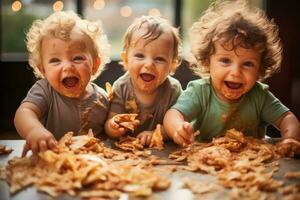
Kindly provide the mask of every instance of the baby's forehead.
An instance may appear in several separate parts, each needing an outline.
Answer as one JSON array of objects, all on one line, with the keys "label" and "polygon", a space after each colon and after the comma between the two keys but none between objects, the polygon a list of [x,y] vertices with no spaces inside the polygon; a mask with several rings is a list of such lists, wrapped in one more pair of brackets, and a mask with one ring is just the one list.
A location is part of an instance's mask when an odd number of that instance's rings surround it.
[{"label": "baby's forehead", "polygon": [[87,42],[92,39],[83,31],[83,30],[78,27],[74,26],[73,28],[69,30],[59,29],[52,30],[48,31],[48,33],[44,36],[51,35],[57,38],[64,40],[71,40],[76,41]]},{"label": "baby's forehead", "polygon": [[256,41],[254,41],[245,36],[240,37],[237,35],[231,36],[227,35],[223,35],[220,37],[216,38],[214,42],[213,43],[214,46],[219,45],[226,49],[234,49],[241,48],[252,49],[260,52],[264,50],[264,43]]},{"label": "baby's forehead", "polygon": [[141,28],[137,29],[132,33],[131,42],[130,46],[135,45],[140,42],[150,42],[155,40],[159,38],[163,38],[166,40],[174,41],[173,40],[173,36],[171,31],[167,29],[159,29],[151,30],[150,28],[146,27],[139,27]]}]

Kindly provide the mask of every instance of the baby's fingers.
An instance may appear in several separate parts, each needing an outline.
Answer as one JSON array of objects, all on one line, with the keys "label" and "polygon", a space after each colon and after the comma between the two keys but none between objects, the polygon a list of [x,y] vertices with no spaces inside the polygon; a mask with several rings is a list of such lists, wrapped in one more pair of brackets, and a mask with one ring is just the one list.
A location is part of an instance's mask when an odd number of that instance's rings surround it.
[{"label": "baby's fingers", "polygon": [[183,127],[186,133],[187,133],[185,138],[188,142],[189,140],[189,143],[193,143],[194,141],[194,131],[190,123],[186,122],[184,122]]},{"label": "baby's fingers", "polygon": [[47,143],[48,149],[55,150],[57,147],[57,141],[53,138],[51,138],[51,139],[47,141]]},{"label": "baby's fingers", "polygon": [[39,147],[38,143],[34,143],[30,145],[32,146],[30,147],[33,154],[34,155],[38,154],[39,152]]},{"label": "baby's fingers", "polygon": [[119,126],[114,120],[113,118],[111,121],[110,119],[110,123],[109,123],[111,128],[114,129],[118,129],[119,127]]},{"label": "baby's fingers", "polygon": [[146,144],[147,139],[147,135],[143,135],[145,136],[138,137],[139,140],[142,145],[145,146]]},{"label": "baby's fingers", "polygon": [[146,134],[147,135],[143,135],[143,136],[139,138],[141,142],[142,145],[145,146],[149,146],[151,141],[152,135]]},{"label": "baby's fingers", "polygon": [[22,155],[22,157],[25,157],[27,153],[30,149],[30,147],[29,143],[26,142],[23,148]]},{"label": "baby's fingers", "polygon": [[45,140],[41,140],[38,145],[39,147],[39,152],[43,152],[47,150],[48,150],[47,142]]},{"label": "baby's fingers", "polygon": [[179,132],[175,132],[173,140],[174,140],[174,142],[183,147],[187,146],[187,142],[186,141]]}]

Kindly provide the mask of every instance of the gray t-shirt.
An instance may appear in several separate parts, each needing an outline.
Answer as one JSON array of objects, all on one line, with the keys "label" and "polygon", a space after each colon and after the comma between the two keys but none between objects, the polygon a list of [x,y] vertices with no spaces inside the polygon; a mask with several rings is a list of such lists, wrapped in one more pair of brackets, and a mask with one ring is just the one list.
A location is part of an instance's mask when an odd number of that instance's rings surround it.
[{"label": "gray t-shirt", "polygon": [[75,135],[80,131],[84,133],[88,131],[91,127],[95,135],[100,134],[103,130],[104,124],[108,113],[109,103],[106,92],[104,90],[93,83],[91,83],[95,92],[87,98],[83,100],[75,99],[64,96],[60,94],[54,90],[46,79],[40,79],[34,84],[27,94],[26,98],[21,102],[30,102],[38,106],[41,112],[41,117],[40,122],[44,125],[46,129],[50,131],[55,137],[57,139],[61,138],[66,132],[73,131]]},{"label": "gray t-shirt", "polygon": [[164,116],[166,112],[176,101],[178,97],[182,92],[182,88],[180,82],[174,78],[168,76],[164,83],[158,87],[159,92],[154,102],[151,106],[146,106],[139,102],[135,95],[129,74],[126,73],[118,79],[113,85],[113,99],[111,103],[110,111],[116,113],[120,114],[125,113],[130,113],[131,111],[125,108],[126,102],[134,100],[138,107],[138,119],[140,120],[140,124],[137,128],[132,135],[136,135],[141,132],[148,130],[150,131],[155,129],[157,124],[162,124]]}]

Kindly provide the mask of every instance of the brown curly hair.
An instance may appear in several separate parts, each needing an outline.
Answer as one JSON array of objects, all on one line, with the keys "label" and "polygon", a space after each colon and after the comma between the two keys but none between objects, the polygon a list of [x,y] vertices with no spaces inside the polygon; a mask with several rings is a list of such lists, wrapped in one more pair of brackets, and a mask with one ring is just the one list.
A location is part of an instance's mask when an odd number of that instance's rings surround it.
[{"label": "brown curly hair", "polygon": [[260,67],[260,79],[262,80],[268,78],[274,73],[279,71],[282,58],[282,45],[278,33],[278,27],[273,21],[268,19],[265,13],[260,9],[252,6],[245,0],[225,1],[217,0],[205,11],[203,15],[198,21],[194,23],[190,31],[190,37],[192,41],[191,48],[191,52],[192,54],[189,61],[191,62],[191,68],[197,75],[202,76],[209,75],[209,60],[211,55],[215,53],[214,43],[219,40],[223,40],[233,48],[228,50],[235,50],[239,47],[250,49],[254,48],[263,54]]}]

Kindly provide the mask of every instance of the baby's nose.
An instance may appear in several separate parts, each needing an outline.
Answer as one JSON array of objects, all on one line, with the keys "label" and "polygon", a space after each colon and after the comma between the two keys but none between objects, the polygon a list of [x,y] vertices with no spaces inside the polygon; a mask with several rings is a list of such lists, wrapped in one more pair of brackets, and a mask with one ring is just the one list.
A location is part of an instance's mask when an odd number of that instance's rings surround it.
[{"label": "baby's nose", "polygon": [[146,67],[150,67],[154,65],[154,62],[152,58],[147,58],[145,61],[145,65]]},{"label": "baby's nose", "polygon": [[241,71],[241,67],[238,65],[232,65],[231,70],[231,74],[234,75],[239,75]]},{"label": "baby's nose", "polygon": [[74,66],[72,62],[68,61],[65,61],[63,64],[63,70],[69,70],[73,69]]}]

